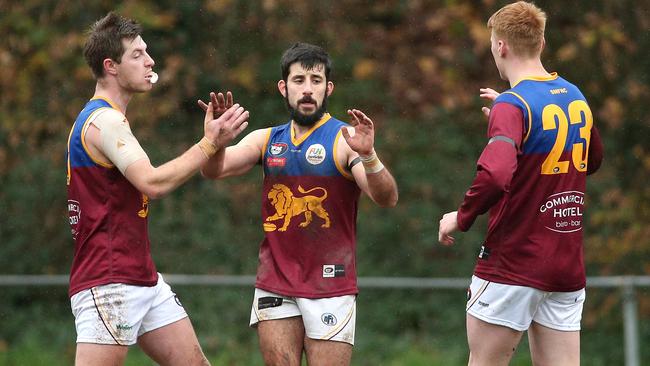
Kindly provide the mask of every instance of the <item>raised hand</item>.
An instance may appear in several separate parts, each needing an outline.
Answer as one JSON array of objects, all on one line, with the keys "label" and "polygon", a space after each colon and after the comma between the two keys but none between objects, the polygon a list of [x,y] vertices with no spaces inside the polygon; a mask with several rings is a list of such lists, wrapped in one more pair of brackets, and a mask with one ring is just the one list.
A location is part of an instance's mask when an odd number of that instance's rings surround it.
[{"label": "raised hand", "polygon": [[342,135],[352,150],[356,152],[361,156],[367,156],[372,154],[374,143],[374,125],[371,119],[365,115],[361,110],[353,109],[346,112],[351,116],[351,125],[354,129],[354,135],[350,134],[347,127],[342,127]]},{"label": "raised hand", "polygon": [[[480,88],[480,97],[483,98],[487,99],[493,102],[500,94],[501,93],[499,93],[493,89],[489,88]],[[486,107],[482,107],[482,110],[486,117],[489,117],[490,109],[491,108]]]},{"label": "raised hand", "polygon": [[217,149],[221,149],[231,142],[235,138],[248,126],[248,122],[249,112],[237,104],[235,104],[228,108],[217,118],[215,118],[213,103],[206,104],[204,123],[204,128],[205,136]]},{"label": "raised hand", "polygon": [[[228,109],[233,106],[233,96],[231,92],[227,90],[226,97],[221,91],[217,94],[213,92],[210,93],[210,97],[213,108],[213,118],[216,119],[224,113]],[[198,99],[198,104],[205,112],[209,105]]]}]

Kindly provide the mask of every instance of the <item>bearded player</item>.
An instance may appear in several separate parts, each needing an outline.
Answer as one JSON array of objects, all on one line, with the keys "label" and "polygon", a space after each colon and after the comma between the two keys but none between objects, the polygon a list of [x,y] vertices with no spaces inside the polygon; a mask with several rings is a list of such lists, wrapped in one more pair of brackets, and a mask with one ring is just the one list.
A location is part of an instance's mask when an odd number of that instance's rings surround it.
[{"label": "bearded player", "polygon": [[281,59],[282,79],[277,84],[290,112],[290,120],[282,125],[253,131],[234,146],[219,151],[201,171],[206,177],[215,179],[244,174],[257,165],[261,165],[264,173],[262,200],[262,226],[266,234],[261,246],[250,325],[257,328],[261,353],[267,365],[300,365],[304,348],[308,365],[349,365],[354,342],[357,286],[355,258],[357,205],[361,190],[381,207],[393,207],[398,201],[396,182],[374,151],[374,123],[362,112],[355,109],[347,111],[352,121],[352,127],[327,113],[327,98],[333,93],[334,85],[330,78],[331,60],[321,47],[299,42],[287,50]]}]

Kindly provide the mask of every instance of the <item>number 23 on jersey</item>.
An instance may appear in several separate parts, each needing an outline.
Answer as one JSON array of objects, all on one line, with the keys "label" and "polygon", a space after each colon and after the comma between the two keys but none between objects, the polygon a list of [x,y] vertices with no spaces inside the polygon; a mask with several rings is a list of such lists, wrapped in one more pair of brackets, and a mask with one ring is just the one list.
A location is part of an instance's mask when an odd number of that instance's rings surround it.
[{"label": "number 23 on jersey", "polygon": [[577,171],[582,172],[587,171],[587,166],[588,152],[593,122],[592,112],[586,102],[582,100],[575,100],[568,105],[568,116],[562,108],[555,104],[550,104],[544,107],[542,114],[542,126],[545,131],[553,130],[557,130],[556,139],[549,153],[541,167],[541,174],[550,175],[568,173],[570,161],[559,161],[566,145],[570,125],[579,124],[584,124],[579,130],[580,139],[584,140],[572,144],[572,163]]}]

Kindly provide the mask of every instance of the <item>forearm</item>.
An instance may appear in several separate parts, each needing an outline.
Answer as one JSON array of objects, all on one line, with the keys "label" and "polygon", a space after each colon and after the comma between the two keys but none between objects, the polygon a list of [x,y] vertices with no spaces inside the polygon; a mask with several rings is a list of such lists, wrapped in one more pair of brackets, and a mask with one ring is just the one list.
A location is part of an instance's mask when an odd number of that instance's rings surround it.
[{"label": "forearm", "polygon": [[211,179],[217,179],[223,177],[223,171],[225,159],[225,149],[222,149],[213,156],[201,167],[201,174],[205,177]]},{"label": "forearm", "polygon": [[160,198],[166,195],[185,182],[194,175],[207,160],[206,154],[197,143],[180,156],[158,167],[153,167],[148,160],[141,160],[134,163],[126,169],[125,176],[143,193],[152,198]]},{"label": "forearm", "polygon": [[374,173],[366,174],[368,185],[368,192],[372,200],[380,206],[383,207],[394,207],[398,201],[398,193],[396,181],[388,169],[384,167],[381,171]]},{"label": "forearm", "polygon": [[517,153],[514,147],[507,143],[502,141],[497,141],[486,146],[477,164],[477,174],[470,188],[466,193],[463,201],[459,208],[457,218],[460,231],[467,231],[472,225],[476,218],[486,212],[500,200],[509,189],[512,178],[517,166]]}]

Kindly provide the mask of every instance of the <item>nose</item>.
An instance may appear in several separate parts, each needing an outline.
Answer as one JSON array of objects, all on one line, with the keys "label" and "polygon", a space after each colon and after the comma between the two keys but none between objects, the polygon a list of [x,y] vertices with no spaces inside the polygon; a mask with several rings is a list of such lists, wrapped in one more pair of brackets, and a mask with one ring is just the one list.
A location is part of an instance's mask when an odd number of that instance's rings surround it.
[{"label": "nose", "polygon": [[303,95],[305,96],[309,95],[310,97],[313,93],[313,86],[311,81],[307,80],[304,84]]},{"label": "nose", "polygon": [[144,64],[148,67],[153,67],[155,64],[155,62],[151,56],[147,53],[146,54],[146,61],[145,59],[146,64]]}]

